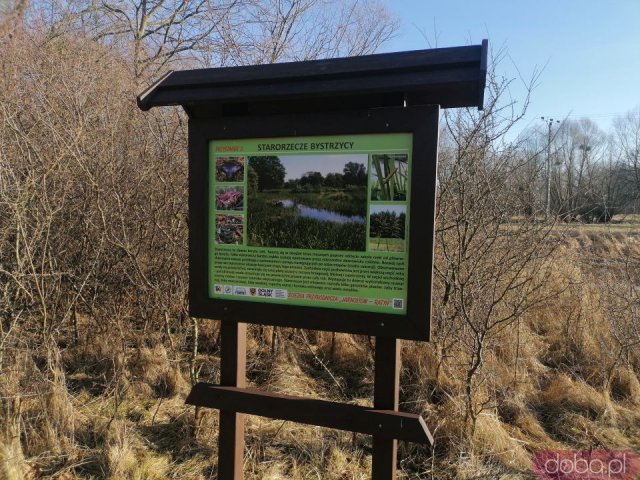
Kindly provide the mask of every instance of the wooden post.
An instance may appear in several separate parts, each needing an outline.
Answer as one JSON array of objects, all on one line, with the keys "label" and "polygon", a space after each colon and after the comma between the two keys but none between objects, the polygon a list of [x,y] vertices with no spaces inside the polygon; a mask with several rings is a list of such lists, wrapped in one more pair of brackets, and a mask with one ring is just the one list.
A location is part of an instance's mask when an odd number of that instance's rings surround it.
[{"label": "wooden post", "polygon": [[[219,420],[218,480],[243,480],[244,428],[244,415],[232,410],[221,410]],[[246,387],[246,324],[227,321],[221,321],[221,385],[232,387]]]},{"label": "wooden post", "polygon": [[[398,411],[399,401],[400,352],[401,348],[400,340],[394,338],[376,337],[375,353],[374,394],[374,408]],[[396,480],[396,474],[397,440],[379,435],[373,435],[372,480]]]}]

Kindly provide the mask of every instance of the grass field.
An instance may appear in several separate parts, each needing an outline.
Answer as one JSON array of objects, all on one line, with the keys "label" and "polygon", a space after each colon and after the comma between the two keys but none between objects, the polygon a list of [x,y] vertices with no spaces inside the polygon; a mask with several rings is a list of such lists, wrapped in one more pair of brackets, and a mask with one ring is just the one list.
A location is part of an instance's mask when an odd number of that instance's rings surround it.
[{"label": "grass field", "polygon": [[[585,231],[579,235],[564,235],[555,254],[548,285],[561,292],[504,330],[487,352],[484,379],[491,387],[477,392],[478,402],[494,402],[479,415],[473,434],[465,432],[465,347],[455,336],[445,357],[440,352],[446,330],[441,327],[431,342],[403,342],[402,410],[421,415],[436,437],[436,455],[426,446],[406,446],[398,450],[398,477],[405,480],[496,479],[531,479],[532,456],[543,450],[594,449],[636,451],[640,448],[640,355],[635,345],[622,359],[618,339],[631,341],[637,329],[637,268],[629,269],[632,279],[622,275],[627,261],[640,258],[640,243],[624,235]],[[99,330],[100,320],[87,314],[77,315],[77,341],[71,323],[62,324],[55,341],[42,346],[25,326],[16,331],[24,341],[9,344],[0,383],[0,479],[37,478],[89,480],[93,479],[204,480],[217,477],[219,416],[217,410],[185,406],[185,398],[195,381],[219,382],[219,322],[193,321],[193,328],[181,328],[178,317],[170,317],[165,331],[162,316],[145,331],[143,323],[114,317],[115,328]],[[252,388],[364,405],[372,402],[375,367],[368,337],[251,325],[247,335],[247,377]],[[246,480],[371,479],[371,436],[246,415],[244,471]],[[442,312],[442,287],[435,284],[434,312]]]},{"label": "grass field", "polygon": [[[366,250],[366,226],[363,218],[366,211],[366,192],[363,188],[350,191],[340,190],[331,190],[316,192],[295,192],[288,190],[258,192],[250,194],[248,206],[248,244],[254,246],[261,246],[326,250],[339,250],[362,251]],[[315,211],[320,218],[311,218],[300,215],[299,209],[294,207],[302,206]],[[362,221],[347,221],[351,217],[363,217]],[[291,202],[287,208],[281,204]],[[323,212],[328,219],[322,219]]]},{"label": "grass field", "polygon": [[398,238],[382,238],[378,237],[376,238],[370,238],[369,243],[369,249],[372,251],[380,251],[401,252],[405,252],[405,240]]}]

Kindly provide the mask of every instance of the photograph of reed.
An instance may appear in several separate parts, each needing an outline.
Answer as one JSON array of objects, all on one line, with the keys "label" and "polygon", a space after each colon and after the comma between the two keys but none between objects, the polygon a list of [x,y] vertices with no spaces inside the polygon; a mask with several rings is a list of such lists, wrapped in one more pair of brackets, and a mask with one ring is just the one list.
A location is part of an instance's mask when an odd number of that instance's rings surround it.
[{"label": "photograph of reed", "polygon": [[371,201],[405,201],[407,197],[408,173],[408,154],[373,154],[371,160]]}]

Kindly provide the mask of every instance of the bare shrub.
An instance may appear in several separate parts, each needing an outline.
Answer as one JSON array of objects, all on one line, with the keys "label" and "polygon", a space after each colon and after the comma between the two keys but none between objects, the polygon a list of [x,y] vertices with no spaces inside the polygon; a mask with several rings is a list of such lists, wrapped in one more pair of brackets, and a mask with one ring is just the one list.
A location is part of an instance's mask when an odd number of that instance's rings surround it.
[{"label": "bare shrub", "polygon": [[439,192],[436,216],[436,259],[435,270],[436,344],[439,365],[461,363],[464,379],[466,414],[472,433],[479,414],[495,402],[489,392],[493,387],[492,377],[486,375],[483,366],[486,357],[491,354],[501,333],[512,332],[527,311],[539,304],[545,296],[544,286],[549,276],[553,243],[548,240],[549,227],[529,222],[518,222],[515,217],[522,212],[514,211],[510,202],[512,191],[508,179],[524,165],[514,153],[517,146],[500,142],[523,112],[504,117],[513,107],[503,99],[509,82],[489,72],[489,98],[484,112],[461,111],[445,115],[444,141],[439,178]]}]

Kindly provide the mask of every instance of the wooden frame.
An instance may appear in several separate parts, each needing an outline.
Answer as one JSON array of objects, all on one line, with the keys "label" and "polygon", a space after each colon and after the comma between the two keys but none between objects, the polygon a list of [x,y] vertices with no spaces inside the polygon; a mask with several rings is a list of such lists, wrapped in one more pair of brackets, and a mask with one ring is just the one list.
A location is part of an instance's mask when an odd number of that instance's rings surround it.
[{"label": "wooden frame", "polygon": [[[430,297],[432,278],[433,220],[437,166],[439,106],[417,106],[310,114],[226,117],[200,120],[191,119],[189,125],[189,284],[190,316],[236,322],[243,322],[417,340],[430,340]],[[208,286],[208,236],[209,140],[326,135],[370,134],[374,133],[413,133],[411,188],[409,231],[407,313],[403,315],[303,306],[250,302],[210,298]],[[428,212],[427,218],[420,216],[420,212]]]},{"label": "wooden frame", "polygon": [[401,367],[401,340],[377,336],[375,346],[375,367],[373,408],[314,399],[309,399],[245,388],[246,346],[246,324],[237,322],[221,321],[221,385],[199,383],[195,385],[186,399],[186,403],[195,406],[220,409],[218,468],[218,478],[222,480],[243,480],[244,414],[249,414],[373,435],[372,480],[392,480],[396,478],[398,440],[411,441],[433,446],[433,437],[420,415],[399,412],[399,382]]}]

